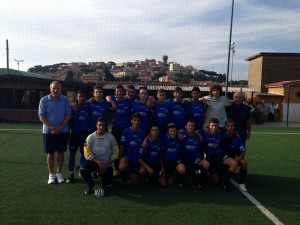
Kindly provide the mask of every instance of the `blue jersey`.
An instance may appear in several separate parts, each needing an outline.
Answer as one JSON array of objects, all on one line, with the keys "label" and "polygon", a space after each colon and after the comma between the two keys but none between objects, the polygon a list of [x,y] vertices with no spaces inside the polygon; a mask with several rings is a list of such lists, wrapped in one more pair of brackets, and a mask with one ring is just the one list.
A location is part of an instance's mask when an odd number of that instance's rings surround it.
[{"label": "blue jersey", "polygon": [[222,132],[217,132],[216,134],[212,134],[208,132],[204,131],[206,130],[201,130],[200,133],[203,137],[204,143],[205,151],[208,156],[213,156],[224,152],[222,148],[221,147],[222,135],[223,137]]},{"label": "blue jersey", "polygon": [[181,142],[178,138],[177,136],[173,139],[170,138],[167,132],[163,136],[164,149],[163,153],[163,157],[165,161],[173,161],[177,160],[181,158],[180,155]]},{"label": "blue jersey", "polygon": [[71,131],[74,132],[88,132],[89,128],[89,108],[85,103],[81,108],[79,105],[76,111],[72,109],[71,127]]},{"label": "blue jersey", "polygon": [[141,129],[140,129],[137,131],[132,130],[132,128],[130,127],[128,128],[127,128],[123,131],[121,139],[120,144],[124,149],[123,156],[128,158],[129,161],[134,163],[138,161],[141,158],[140,153],[141,155],[140,148],[142,143],[146,136],[146,133]]},{"label": "blue jersey", "polygon": [[195,103],[190,102],[188,105],[187,110],[188,117],[189,119],[193,119],[195,122],[195,128],[199,130],[203,128],[203,118],[205,110],[205,103],[201,101]]},{"label": "blue jersey", "polygon": [[151,109],[147,107],[146,103],[137,102],[133,102],[132,105],[132,111],[133,113],[136,112],[140,113],[142,117],[141,120],[140,128],[145,129],[143,130],[148,131],[149,128],[151,123]]},{"label": "blue jersey", "polygon": [[168,99],[165,101],[169,104],[170,112],[170,122],[175,123],[178,129],[180,129],[184,128],[185,124],[186,114],[186,106],[181,102],[175,102],[175,100],[173,99]]},{"label": "blue jersey", "polygon": [[132,100],[128,99],[123,99],[122,101],[118,101],[116,97],[114,96],[112,96],[112,98],[115,103],[117,107],[113,114],[113,126],[121,128],[125,128],[130,127],[131,121],[131,114],[132,104]]},{"label": "blue jersey", "polygon": [[89,107],[90,121],[90,132],[92,132],[96,131],[96,125],[98,118],[106,118],[108,112],[111,106],[110,105],[106,100],[102,100],[101,102],[98,102],[94,100],[90,100],[86,101],[87,108],[88,107]]},{"label": "blue jersey", "polygon": [[156,140],[158,141],[153,141],[149,138],[148,137],[147,143],[147,147],[143,152],[143,160],[150,166],[155,166],[159,165],[160,161],[162,158],[162,154],[164,147],[164,145],[161,139]]},{"label": "blue jersey", "polygon": [[195,158],[200,158],[200,140],[198,136],[194,134],[190,135],[187,134],[186,130],[181,130],[180,132],[183,136],[184,137],[182,143],[182,156],[184,161],[189,161],[197,159]]},{"label": "blue jersey", "polygon": [[153,119],[154,124],[158,125],[161,131],[162,131],[166,130],[167,126],[169,123],[169,107],[168,103],[160,104],[156,102],[154,103],[153,114]]},{"label": "blue jersey", "polygon": [[223,137],[222,146],[225,151],[229,156],[233,157],[240,154],[241,152],[245,152],[246,150],[245,145],[241,138],[235,134],[234,135],[230,137],[227,133],[228,132],[224,132]]}]

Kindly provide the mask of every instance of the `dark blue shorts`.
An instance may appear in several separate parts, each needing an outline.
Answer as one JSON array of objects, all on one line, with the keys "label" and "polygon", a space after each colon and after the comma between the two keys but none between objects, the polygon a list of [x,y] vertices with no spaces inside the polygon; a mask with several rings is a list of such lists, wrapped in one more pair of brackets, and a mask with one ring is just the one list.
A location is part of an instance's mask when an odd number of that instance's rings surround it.
[{"label": "dark blue shorts", "polygon": [[226,154],[224,153],[220,153],[218,154],[212,155],[207,158],[210,164],[210,172],[212,173],[221,172],[223,169],[223,164],[224,160],[225,160],[230,157]]},{"label": "dark blue shorts", "polygon": [[77,151],[78,149],[79,148],[81,152],[83,152],[84,144],[86,139],[88,135],[88,134],[87,130],[86,132],[74,132],[70,133],[69,142],[69,151]]},{"label": "dark blue shorts", "polygon": [[68,142],[69,133],[62,133],[55,135],[57,134],[50,134],[46,133],[48,134],[43,134],[43,140],[44,152],[47,153],[61,152],[65,152],[67,150],[67,146]]},{"label": "dark blue shorts", "polygon": [[182,160],[179,159],[179,160],[164,161],[164,169],[166,177],[170,177],[172,174],[176,169],[177,165],[182,164],[183,164]]}]

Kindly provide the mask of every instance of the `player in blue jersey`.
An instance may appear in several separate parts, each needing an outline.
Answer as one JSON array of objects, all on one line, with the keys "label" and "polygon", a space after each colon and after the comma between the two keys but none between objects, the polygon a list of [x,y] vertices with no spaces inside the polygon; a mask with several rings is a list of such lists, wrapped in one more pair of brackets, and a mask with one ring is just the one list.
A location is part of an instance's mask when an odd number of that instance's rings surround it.
[{"label": "player in blue jersey", "polygon": [[90,111],[90,123],[89,132],[91,133],[95,131],[96,131],[96,126],[98,117],[99,118],[106,118],[107,116],[108,111],[110,110],[111,106],[104,98],[103,100],[103,87],[102,87],[98,85],[93,88],[93,98],[87,101],[86,104]]},{"label": "player in blue jersey", "polygon": [[173,184],[173,178],[172,176],[174,171],[178,172],[177,173],[177,183],[179,187],[183,187],[183,181],[184,175],[186,171],[185,167],[181,158],[180,150],[181,148],[181,141],[178,137],[177,129],[176,124],[172,123],[170,123],[167,128],[168,130],[162,137],[164,143],[163,160],[163,168],[164,166],[163,174],[169,185]]},{"label": "player in blue jersey", "polygon": [[72,107],[72,117],[70,123],[69,149],[70,153],[68,164],[69,171],[70,175],[68,179],[67,178],[67,183],[71,183],[73,182],[75,177],[74,174],[75,162],[76,152],[79,147],[80,153],[80,168],[81,168],[85,160],[84,153],[84,144],[86,139],[88,135],[89,127],[89,109],[86,105],[86,92],[82,91],[77,92],[76,107]]},{"label": "player in blue jersey", "polygon": [[177,127],[179,130],[184,128],[186,115],[186,107],[182,102],[182,94],[183,96],[182,88],[178,87],[176,87],[173,92],[174,99],[168,99],[165,101],[169,104],[170,110],[170,116],[169,114],[170,121],[171,123],[175,123]]},{"label": "player in blue jersey", "polygon": [[205,101],[201,101],[199,100],[200,96],[200,89],[197,87],[193,87],[191,94],[192,97],[190,102],[188,103],[187,110],[187,118],[192,119],[195,121],[195,128],[196,130],[200,130],[203,129],[203,122],[206,108],[206,104]]},{"label": "player in blue jersey", "polygon": [[132,184],[136,184],[138,180],[139,164],[138,160],[140,159],[141,149],[141,144],[145,137],[146,137],[146,133],[140,127],[141,120],[141,116],[138,112],[131,115],[131,127],[124,129],[121,139],[120,144],[120,154],[119,171],[121,175],[122,179],[122,185],[126,185],[127,181],[127,172],[129,172],[130,178]]},{"label": "player in blue jersey", "polygon": [[112,133],[115,137],[118,143],[120,143],[122,133],[124,129],[130,127],[131,114],[132,106],[132,101],[128,99],[124,98],[124,87],[121,85],[117,85],[115,89],[115,95],[113,96],[107,96],[110,97],[106,99],[113,102],[116,106],[113,113],[113,120]]},{"label": "player in blue jersey", "polygon": [[240,167],[240,173],[239,188],[240,190],[245,192],[247,191],[245,183],[245,181],[247,174],[247,162],[245,159],[246,150],[245,145],[242,139],[235,131],[235,125],[233,120],[229,119],[225,122],[225,127],[226,131],[224,134],[223,144],[223,148],[228,156],[234,159]]},{"label": "player in blue jersey", "polygon": [[150,128],[150,132],[149,137],[147,140],[147,147],[143,149],[141,157],[142,158],[138,160],[141,165],[139,169],[139,175],[142,177],[147,177],[148,181],[148,177],[153,178],[154,177],[158,179],[159,184],[163,185],[161,186],[166,186],[166,181],[161,172],[163,169],[162,154],[164,146],[163,142],[162,141],[159,136],[159,129],[158,125],[153,124]]},{"label": "player in blue jersey", "polygon": [[141,120],[140,128],[144,130],[147,134],[149,132],[151,121],[152,113],[152,109],[147,107],[148,90],[146,87],[140,87],[139,92],[139,101],[137,98],[132,104],[132,111],[133,113],[137,112],[141,114],[142,117]]},{"label": "player in blue jersey", "polygon": [[[205,130],[201,130],[200,133],[202,134],[204,143],[204,147],[207,159],[210,164],[210,172],[212,179],[214,183],[220,183],[220,176],[223,176],[222,186],[225,190],[230,191],[231,187],[230,179],[236,171],[237,167],[237,162],[233,159],[228,156],[224,151],[221,146],[223,135],[221,131],[218,127],[219,121],[215,118],[211,118],[209,121],[208,126]],[[225,173],[223,174],[224,169],[224,165],[228,167]]]},{"label": "player in blue jersey", "polygon": [[164,102],[166,101],[166,91],[163,89],[159,89],[157,92],[157,101],[154,102],[153,111],[153,122],[158,125],[160,130],[160,134],[164,134],[167,130],[167,126],[169,123],[169,111],[170,111],[168,103]]},{"label": "player in blue jersey", "polygon": [[[205,159],[204,158],[202,153],[201,152],[200,144],[200,140],[199,136],[195,133],[195,124],[194,120],[190,119],[189,118],[186,122],[185,129],[181,130],[180,132],[183,136],[182,147],[181,152],[184,164],[186,168],[186,175],[191,176],[193,177],[195,174],[195,170],[199,170],[199,169],[207,171],[209,170],[210,166],[209,162]],[[203,189],[204,189],[204,185],[200,182],[198,184],[198,188]]]}]

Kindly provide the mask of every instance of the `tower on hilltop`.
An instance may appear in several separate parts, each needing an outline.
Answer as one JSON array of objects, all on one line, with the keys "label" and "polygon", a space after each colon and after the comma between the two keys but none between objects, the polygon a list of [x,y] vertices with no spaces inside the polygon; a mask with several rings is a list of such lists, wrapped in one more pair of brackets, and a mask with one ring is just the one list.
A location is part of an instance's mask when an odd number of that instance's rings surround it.
[{"label": "tower on hilltop", "polygon": [[165,55],[161,58],[163,59],[163,63],[166,64],[167,64],[168,58],[168,57],[169,56]]}]

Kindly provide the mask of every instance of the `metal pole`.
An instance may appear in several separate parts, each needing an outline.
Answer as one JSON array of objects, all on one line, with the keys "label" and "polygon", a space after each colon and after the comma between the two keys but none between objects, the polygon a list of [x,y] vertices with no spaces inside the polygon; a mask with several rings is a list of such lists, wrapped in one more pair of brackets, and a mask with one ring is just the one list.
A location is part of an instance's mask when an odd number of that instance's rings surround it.
[{"label": "metal pole", "polygon": [[16,60],[18,67],[18,76],[19,74],[19,63],[25,61],[23,60],[18,60],[14,59],[15,62]]},{"label": "metal pole", "polygon": [[7,74],[9,74],[10,73],[9,68],[9,49],[8,38],[6,41],[6,48],[7,62]]},{"label": "metal pole", "polygon": [[231,60],[232,58],[231,63],[231,74],[230,85],[232,85],[232,81],[233,69],[233,59],[235,51],[235,42],[231,42],[231,47],[232,53]]},{"label": "metal pole", "polygon": [[230,29],[229,40],[228,55],[227,70],[226,77],[226,81],[225,96],[229,95],[228,94],[228,79],[229,75],[230,59],[231,44],[232,32],[233,17],[234,5],[234,0],[232,0],[231,18]]},{"label": "metal pole", "polygon": [[289,122],[289,109],[290,95],[290,85],[288,85],[288,94],[287,109],[287,114],[286,123],[286,127],[288,127],[288,122],[289,124],[288,120]]}]

